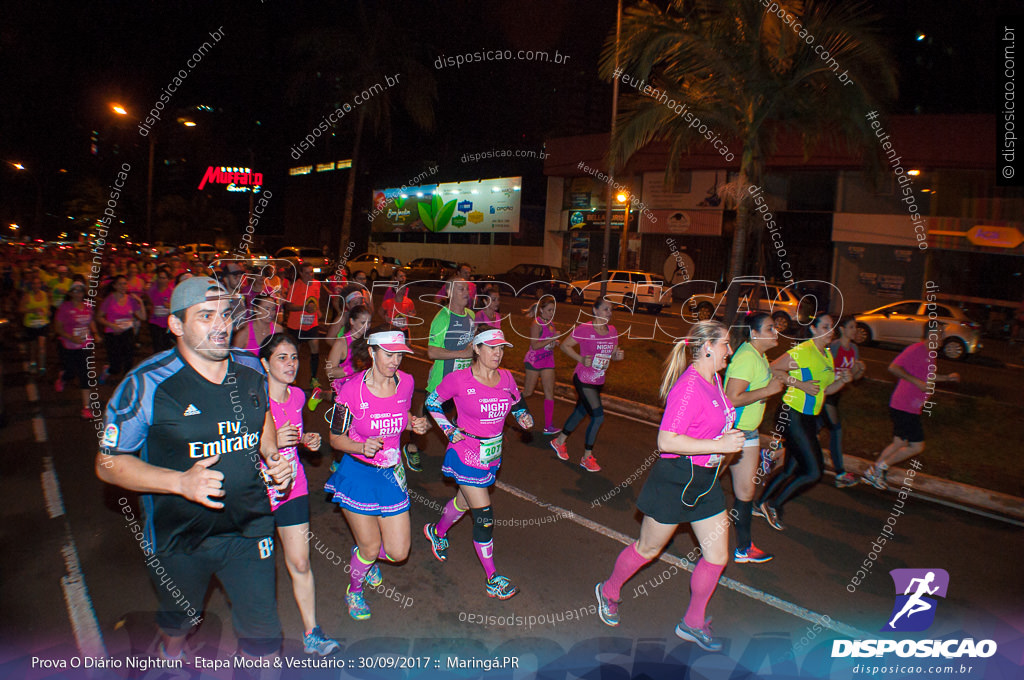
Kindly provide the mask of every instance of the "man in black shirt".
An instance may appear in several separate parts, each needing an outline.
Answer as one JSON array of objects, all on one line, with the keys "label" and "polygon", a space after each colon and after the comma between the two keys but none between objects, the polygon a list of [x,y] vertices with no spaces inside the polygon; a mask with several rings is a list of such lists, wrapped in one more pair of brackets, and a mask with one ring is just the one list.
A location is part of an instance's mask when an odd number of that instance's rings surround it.
[{"label": "man in black shirt", "polygon": [[216,574],[230,598],[240,650],[250,656],[267,656],[279,650],[281,630],[277,614],[273,546],[274,523],[263,478],[258,468],[261,458],[275,486],[283,491],[291,484],[291,465],[278,453],[265,376],[258,361],[245,352],[231,353],[232,309],[237,299],[210,277],[193,277],[176,286],[170,301],[168,327],[176,339],[176,348],[154,355],[127,374],[107,405],[105,431],[95,467],[100,480],[140,493],[145,517],[143,548],[161,606],[156,618],[162,634],[162,654],[168,658],[182,658],[184,640],[202,604],[211,576]]}]

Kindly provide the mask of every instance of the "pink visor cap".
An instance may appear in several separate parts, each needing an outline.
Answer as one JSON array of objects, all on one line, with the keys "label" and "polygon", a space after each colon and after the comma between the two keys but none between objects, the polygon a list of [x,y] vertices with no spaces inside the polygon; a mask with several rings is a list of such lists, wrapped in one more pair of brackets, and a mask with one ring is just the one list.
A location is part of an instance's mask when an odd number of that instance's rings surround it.
[{"label": "pink visor cap", "polygon": [[372,346],[376,346],[386,351],[394,353],[396,352],[411,353],[414,351],[406,344],[405,335],[399,331],[385,331],[371,334],[368,338],[368,344]]},{"label": "pink visor cap", "polygon": [[474,345],[484,344],[490,346],[505,346],[512,347],[513,345],[506,340],[501,329],[491,329],[480,333],[475,336],[473,342]]}]

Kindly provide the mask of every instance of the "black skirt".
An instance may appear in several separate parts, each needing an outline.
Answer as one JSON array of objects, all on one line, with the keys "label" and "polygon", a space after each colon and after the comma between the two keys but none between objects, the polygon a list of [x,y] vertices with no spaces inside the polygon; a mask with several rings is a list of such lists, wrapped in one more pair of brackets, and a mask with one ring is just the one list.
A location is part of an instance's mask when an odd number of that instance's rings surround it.
[{"label": "black skirt", "polygon": [[644,514],[662,524],[673,525],[688,523],[708,518],[725,511],[725,497],[718,478],[719,466],[707,468],[693,464],[690,456],[681,456],[677,458],[661,458],[654,464],[637,501],[637,507]]}]

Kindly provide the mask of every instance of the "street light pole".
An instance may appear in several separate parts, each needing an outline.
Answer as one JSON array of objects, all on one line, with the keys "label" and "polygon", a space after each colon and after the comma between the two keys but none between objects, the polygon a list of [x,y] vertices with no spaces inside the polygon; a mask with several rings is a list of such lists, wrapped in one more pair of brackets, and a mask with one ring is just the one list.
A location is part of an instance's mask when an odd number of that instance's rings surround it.
[{"label": "street light pole", "polygon": [[146,242],[152,244],[152,206],[153,184],[154,168],[155,140],[156,136],[154,131],[151,131],[149,137],[149,152],[148,165],[147,188],[147,207],[146,230]]},{"label": "street light pole", "polygon": [[[610,253],[611,223],[613,191],[615,168],[609,163],[609,177],[606,194],[606,204],[601,279],[600,296],[605,296],[607,292],[608,264]],[[619,74],[620,62],[620,45],[622,14],[622,0],[618,0],[617,9],[615,54],[615,74]],[[617,114],[617,105],[619,89],[619,80],[617,76],[613,78],[613,92],[612,113],[609,140],[609,151],[615,134]]]},{"label": "street light pole", "polygon": [[619,270],[627,269],[628,224],[628,220],[630,211],[630,196],[627,192],[619,195],[620,202],[624,202],[624,212],[623,225],[620,237],[619,262]]}]

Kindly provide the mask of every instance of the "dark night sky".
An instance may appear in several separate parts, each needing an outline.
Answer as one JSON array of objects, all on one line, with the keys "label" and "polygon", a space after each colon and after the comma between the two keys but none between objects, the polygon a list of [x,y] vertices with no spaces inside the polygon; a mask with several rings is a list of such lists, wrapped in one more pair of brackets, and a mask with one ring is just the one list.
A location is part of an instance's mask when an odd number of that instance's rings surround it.
[{"label": "dark night sky", "polygon": [[[287,148],[301,138],[320,114],[288,96],[290,81],[308,67],[295,57],[294,43],[315,28],[353,26],[353,2],[249,2],[5,3],[0,34],[0,158],[21,160],[39,171],[48,209],[59,210],[75,177],[98,170],[89,152],[89,134],[96,129],[105,143],[101,155],[113,144],[124,157],[144,157],[146,142],[133,132],[133,125],[110,114],[109,101],[121,101],[132,110],[134,120],[155,101],[161,89],[211,31],[223,25],[225,36],[174,94],[170,109],[208,103],[219,113],[203,134],[202,151],[245,158],[250,148],[261,158],[279,158],[282,167],[289,163]],[[436,57],[490,48],[559,50],[572,56],[572,67],[514,62],[433,71],[438,81],[437,125],[433,134],[420,133],[398,114],[390,151],[375,137],[365,140],[373,158],[367,167],[376,185],[419,172],[424,161],[439,159],[451,170],[444,179],[490,169],[450,167],[462,153],[496,148],[538,148],[548,136],[607,130],[610,88],[596,81],[596,63],[602,42],[615,23],[614,0],[493,2],[370,2],[372,20],[383,12],[419,43],[425,63]],[[901,93],[897,113],[995,112],[990,82],[997,62],[998,40],[994,17],[1017,4],[1008,2],[965,3],[951,0],[876,0],[884,19],[878,24],[899,64]],[[0,200],[24,188],[6,170],[0,176]],[[338,157],[347,157],[351,122],[336,141]],[[57,168],[68,168],[67,177],[55,180]],[[918,30],[929,36],[921,43],[912,39]],[[571,125],[566,119],[566,110],[579,114]]]}]

